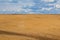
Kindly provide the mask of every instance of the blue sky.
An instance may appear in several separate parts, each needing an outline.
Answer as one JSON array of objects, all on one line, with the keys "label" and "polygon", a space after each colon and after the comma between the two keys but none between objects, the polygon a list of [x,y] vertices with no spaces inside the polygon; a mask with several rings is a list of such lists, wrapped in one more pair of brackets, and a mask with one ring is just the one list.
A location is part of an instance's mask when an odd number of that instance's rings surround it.
[{"label": "blue sky", "polygon": [[0,0],[0,14],[4,13],[3,14],[9,13],[7,14],[17,14],[15,13],[22,14],[60,14],[60,0]]}]

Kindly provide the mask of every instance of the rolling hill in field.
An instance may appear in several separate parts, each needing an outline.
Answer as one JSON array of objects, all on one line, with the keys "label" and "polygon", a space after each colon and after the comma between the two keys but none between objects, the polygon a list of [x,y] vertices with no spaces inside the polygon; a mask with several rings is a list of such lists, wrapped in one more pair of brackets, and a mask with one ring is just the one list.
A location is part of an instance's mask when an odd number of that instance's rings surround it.
[{"label": "rolling hill in field", "polygon": [[0,15],[0,40],[60,40],[60,15],[36,15],[32,14],[32,15],[27,14],[25,15]]}]

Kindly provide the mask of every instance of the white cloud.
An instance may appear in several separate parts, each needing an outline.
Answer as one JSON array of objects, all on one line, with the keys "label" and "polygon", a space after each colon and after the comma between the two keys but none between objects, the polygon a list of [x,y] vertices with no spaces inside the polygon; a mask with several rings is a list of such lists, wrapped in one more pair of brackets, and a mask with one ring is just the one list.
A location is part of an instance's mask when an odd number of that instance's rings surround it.
[{"label": "white cloud", "polygon": [[25,13],[32,13],[32,9],[23,9]]},{"label": "white cloud", "polygon": [[48,6],[54,6],[54,4],[48,4]]},{"label": "white cloud", "polygon": [[54,8],[43,8],[41,9],[42,11],[45,10],[49,11],[53,9]]},{"label": "white cloud", "polygon": [[41,1],[48,2],[54,2],[56,0],[43,0]]},{"label": "white cloud", "polygon": [[[1,6],[4,6],[0,8],[0,10],[5,11],[11,11],[20,12],[25,11],[23,12],[29,13],[33,10],[27,8],[30,7],[31,7],[35,5],[33,1],[31,0],[27,2],[28,1],[26,0],[26,2],[25,2],[21,0],[20,2],[19,0],[19,2],[15,4],[7,3],[8,4],[5,3]],[[27,7],[25,10],[24,7]],[[11,1],[13,0],[8,0]]]},{"label": "white cloud", "polygon": [[60,4],[56,4],[55,7],[56,8],[60,8]]}]

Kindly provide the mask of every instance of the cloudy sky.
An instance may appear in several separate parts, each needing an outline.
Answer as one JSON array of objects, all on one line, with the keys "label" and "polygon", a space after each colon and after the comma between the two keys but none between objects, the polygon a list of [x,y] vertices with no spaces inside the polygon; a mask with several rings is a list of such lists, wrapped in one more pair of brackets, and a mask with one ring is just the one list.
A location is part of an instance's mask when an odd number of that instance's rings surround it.
[{"label": "cloudy sky", "polygon": [[3,14],[9,13],[7,14],[17,14],[15,13],[22,14],[60,14],[60,0],[0,0],[0,14],[4,13]]}]

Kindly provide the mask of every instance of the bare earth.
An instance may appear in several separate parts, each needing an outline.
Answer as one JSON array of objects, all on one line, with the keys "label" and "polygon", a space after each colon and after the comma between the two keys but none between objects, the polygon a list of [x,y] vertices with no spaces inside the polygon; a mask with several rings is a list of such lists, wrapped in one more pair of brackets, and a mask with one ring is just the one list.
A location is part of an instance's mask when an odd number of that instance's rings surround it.
[{"label": "bare earth", "polygon": [[31,14],[33,15],[0,15],[0,40],[60,40],[60,15],[35,15]]}]

